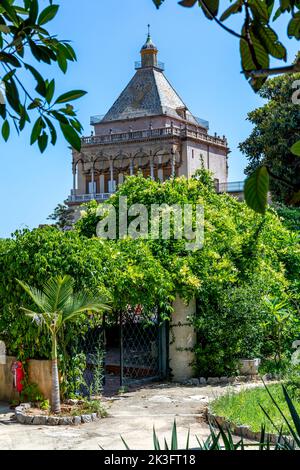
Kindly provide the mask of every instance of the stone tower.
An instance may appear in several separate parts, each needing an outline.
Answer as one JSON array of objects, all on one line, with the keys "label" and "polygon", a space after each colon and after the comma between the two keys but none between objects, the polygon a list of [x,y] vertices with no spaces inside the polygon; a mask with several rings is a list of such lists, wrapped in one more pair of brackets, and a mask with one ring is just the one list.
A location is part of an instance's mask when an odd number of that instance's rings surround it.
[{"label": "stone tower", "polygon": [[95,127],[92,136],[82,138],[82,148],[80,153],[73,149],[73,188],[68,200],[68,206],[77,206],[91,199],[102,201],[108,198],[124,180],[127,176],[142,172],[144,176],[163,181],[171,177],[184,175],[189,179],[201,165],[213,172],[216,183],[227,183],[227,156],[229,151],[226,138],[208,135],[208,122],[195,117],[190,111],[164,75],[164,64],[158,61],[158,51],[151,38],[149,30],[146,41],[141,50],[141,61],[135,64],[136,71],[133,77],[107,113],[103,116],[95,116],[91,118],[91,125]]}]

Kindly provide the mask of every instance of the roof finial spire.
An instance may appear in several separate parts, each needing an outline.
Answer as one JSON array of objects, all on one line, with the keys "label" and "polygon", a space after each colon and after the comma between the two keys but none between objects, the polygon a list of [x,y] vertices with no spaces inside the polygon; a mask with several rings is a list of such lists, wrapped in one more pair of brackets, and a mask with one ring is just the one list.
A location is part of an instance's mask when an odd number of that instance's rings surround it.
[{"label": "roof finial spire", "polygon": [[157,67],[157,55],[158,51],[156,47],[152,41],[150,33],[150,24],[147,25],[148,29],[148,34],[147,39],[141,50],[142,62],[142,68],[149,67]]}]

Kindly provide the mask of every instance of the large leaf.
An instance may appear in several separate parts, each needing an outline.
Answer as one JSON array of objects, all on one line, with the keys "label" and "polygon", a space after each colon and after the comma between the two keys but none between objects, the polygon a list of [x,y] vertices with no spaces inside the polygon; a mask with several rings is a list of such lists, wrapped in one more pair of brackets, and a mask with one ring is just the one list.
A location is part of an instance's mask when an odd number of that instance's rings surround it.
[{"label": "large leaf", "polygon": [[256,59],[259,65],[259,68],[268,68],[270,63],[270,61],[268,53],[261,43],[260,39],[255,35],[255,33],[254,29],[251,29],[250,34],[254,51]]},{"label": "large leaf", "polygon": [[80,151],[81,147],[81,140],[79,136],[70,124],[67,125],[60,122],[60,126],[62,131],[65,138],[70,144],[72,147],[78,151]]},{"label": "large leaf", "polygon": [[55,128],[53,124],[50,119],[45,116],[44,117],[44,118],[47,124],[50,131],[51,137],[51,144],[54,145],[56,144],[57,138],[57,133]]},{"label": "large leaf", "polygon": [[12,54],[7,53],[2,51],[0,51],[0,62],[8,63],[9,64],[14,66],[15,67],[21,67],[21,64],[17,58]]},{"label": "large leaf", "polygon": [[241,11],[242,7],[242,0],[239,0],[234,3],[228,8],[224,11],[220,18],[220,21],[224,21],[231,15]]},{"label": "large leaf", "polygon": [[253,30],[257,38],[261,43],[267,52],[276,58],[286,60],[287,53],[285,48],[282,43],[278,42],[278,37],[275,31],[266,25],[260,24],[256,24]]},{"label": "large leaf", "polygon": [[188,7],[193,7],[197,1],[198,0],[182,0],[178,2],[181,6]]},{"label": "large leaf", "polygon": [[300,140],[299,140],[291,147],[291,151],[294,155],[299,156],[300,156]]},{"label": "large leaf", "polygon": [[219,4],[219,0],[199,0],[204,12],[207,17],[207,18],[212,19],[218,14]]},{"label": "large leaf", "polygon": [[52,20],[56,15],[58,11],[59,7],[59,5],[50,5],[44,9],[39,16],[38,20],[38,24],[41,25],[42,25]]},{"label": "large leaf", "polygon": [[47,92],[47,89],[46,84],[43,78],[40,74],[35,68],[30,65],[25,63],[25,68],[29,70],[36,80],[37,81],[37,85],[36,90],[41,96],[45,97]]},{"label": "large leaf", "polygon": [[67,102],[71,101],[76,100],[86,94],[86,92],[82,90],[73,90],[71,91],[66,93],[59,96],[56,101],[55,104],[67,103]]},{"label": "large leaf", "polygon": [[245,184],[244,192],[247,205],[252,209],[257,212],[261,214],[265,213],[267,205],[267,198],[269,187],[269,175],[266,166],[262,166],[257,169],[246,179]]},{"label": "large leaf", "polygon": [[43,125],[43,121],[41,117],[39,117],[36,121],[32,129],[30,142],[32,146],[38,139],[44,126]]},{"label": "large leaf", "polygon": [[297,12],[294,16],[289,23],[288,28],[288,36],[291,37],[295,36],[294,37],[299,40],[300,38],[300,12]]},{"label": "large leaf", "polygon": [[162,4],[164,1],[165,0],[153,0],[153,2],[158,9]]},{"label": "large leaf", "polygon": [[259,0],[248,0],[248,4],[254,16],[259,22],[264,23],[268,22],[269,16],[267,5],[265,1]]},{"label": "large leaf", "polygon": [[2,135],[4,140],[7,141],[9,137],[10,133],[10,126],[8,121],[6,120],[5,120],[2,126]]},{"label": "large leaf", "polygon": [[29,15],[29,19],[32,25],[33,23],[33,26],[36,22],[38,15],[39,8],[38,1],[36,0],[31,0],[30,4]]},{"label": "large leaf", "polygon": [[38,138],[38,145],[41,153],[43,153],[47,147],[48,141],[48,136],[44,131]]}]

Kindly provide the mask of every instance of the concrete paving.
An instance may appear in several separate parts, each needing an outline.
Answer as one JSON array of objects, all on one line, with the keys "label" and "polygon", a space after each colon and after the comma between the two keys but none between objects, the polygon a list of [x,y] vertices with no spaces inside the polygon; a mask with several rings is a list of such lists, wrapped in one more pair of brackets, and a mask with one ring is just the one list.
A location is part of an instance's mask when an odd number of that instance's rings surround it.
[{"label": "concrete paving", "polygon": [[[170,443],[172,426],[175,418],[177,426],[180,446],[184,448],[189,428],[191,437],[190,446],[197,446],[196,434],[201,441],[209,435],[209,429],[203,418],[203,413],[210,400],[228,391],[229,386],[185,386],[173,384],[156,384],[131,392],[126,393],[116,397],[104,398],[104,404],[108,413],[108,417],[92,423],[76,426],[27,426],[16,423],[13,419],[13,413],[6,404],[0,404],[0,449],[16,450],[21,449],[36,450],[57,449],[87,449],[124,450],[121,435],[131,449],[153,449],[152,438],[153,425],[162,442],[165,437]],[[240,389],[242,385],[236,385],[230,388],[236,391]],[[255,384],[248,384],[243,386],[251,387]]]}]

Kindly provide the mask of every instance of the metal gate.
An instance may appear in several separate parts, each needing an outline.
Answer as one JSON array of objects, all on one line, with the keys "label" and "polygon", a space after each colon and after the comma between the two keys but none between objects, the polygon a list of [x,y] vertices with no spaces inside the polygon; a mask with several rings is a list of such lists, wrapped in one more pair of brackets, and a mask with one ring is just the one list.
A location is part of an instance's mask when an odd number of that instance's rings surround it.
[{"label": "metal gate", "polygon": [[[74,358],[83,356],[85,367],[83,375],[83,381],[77,386],[76,393],[86,396],[100,395],[104,387],[104,393],[116,393],[120,386],[128,386],[164,378],[167,376],[168,330],[166,323],[161,321],[158,311],[154,311],[150,318],[146,318],[142,313],[142,307],[138,306],[115,316],[115,322],[107,322],[104,315],[102,324],[95,327],[89,327],[83,336],[74,338],[70,355]],[[107,335],[114,339],[114,348],[107,339]]]},{"label": "metal gate", "polygon": [[[71,351],[71,355],[75,358],[83,357],[84,370],[81,383],[77,383],[77,393],[84,396],[99,395],[101,394],[105,381],[105,339],[104,320],[102,324],[94,327],[89,327],[83,336],[74,339]],[[76,377],[76,367],[74,373],[74,381],[78,381],[78,377]]]},{"label": "metal gate", "polygon": [[145,318],[142,314],[142,309],[138,306],[133,309],[129,309],[120,315],[120,382],[121,386],[140,383],[166,377],[167,373],[167,334],[166,323],[160,321],[160,316],[158,311],[154,311],[150,318]]}]

